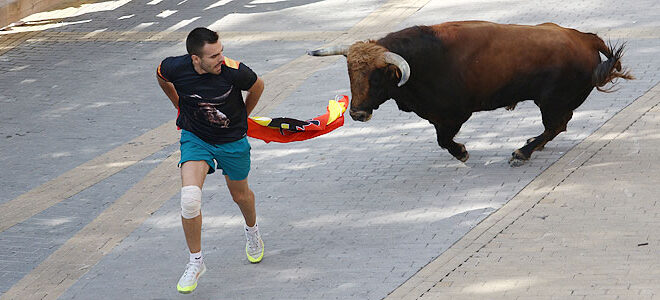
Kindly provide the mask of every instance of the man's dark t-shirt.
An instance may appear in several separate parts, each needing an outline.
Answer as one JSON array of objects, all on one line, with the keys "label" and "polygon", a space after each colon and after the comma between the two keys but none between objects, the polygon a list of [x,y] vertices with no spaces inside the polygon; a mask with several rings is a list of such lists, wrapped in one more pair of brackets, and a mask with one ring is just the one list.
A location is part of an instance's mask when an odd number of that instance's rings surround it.
[{"label": "man's dark t-shirt", "polygon": [[241,90],[248,90],[255,83],[257,76],[250,68],[243,64],[225,57],[220,74],[198,74],[194,69],[190,54],[167,58],[162,61],[158,68],[157,74],[161,79],[173,83],[179,97],[179,106],[180,112],[176,122],[177,126],[193,133],[201,139],[210,144],[220,144],[236,141],[246,136],[247,128],[247,113]]}]

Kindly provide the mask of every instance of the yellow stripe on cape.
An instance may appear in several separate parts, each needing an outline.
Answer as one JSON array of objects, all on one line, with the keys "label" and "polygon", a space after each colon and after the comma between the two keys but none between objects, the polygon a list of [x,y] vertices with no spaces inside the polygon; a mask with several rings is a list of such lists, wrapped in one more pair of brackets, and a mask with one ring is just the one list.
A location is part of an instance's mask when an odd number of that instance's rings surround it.
[{"label": "yellow stripe on cape", "polygon": [[326,125],[331,123],[335,121],[338,118],[346,111],[346,107],[341,103],[339,101],[333,100],[329,100],[328,109],[329,113],[329,117]]},{"label": "yellow stripe on cape", "polygon": [[272,119],[267,117],[249,117],[257,123],[262,126],[268,126]]}]

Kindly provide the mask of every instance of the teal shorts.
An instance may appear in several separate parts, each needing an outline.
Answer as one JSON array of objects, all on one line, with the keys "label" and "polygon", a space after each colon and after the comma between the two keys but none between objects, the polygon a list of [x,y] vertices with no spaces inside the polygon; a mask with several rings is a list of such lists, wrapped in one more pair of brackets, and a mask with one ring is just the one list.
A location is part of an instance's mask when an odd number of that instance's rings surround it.
[{"label": "teal shorts", "polygon": [[222,168],[222,175],[228,175],[229,179],[238,181],[247,178],[250,168],[250,145],[246,137],[236,141],[223,144],[209,144],[202,140],[192,133],[182,129],[180,142],[181,158],[179,166],[188,161],[206,161],[209,167],[208,175],[214,173],[216,168]]}]

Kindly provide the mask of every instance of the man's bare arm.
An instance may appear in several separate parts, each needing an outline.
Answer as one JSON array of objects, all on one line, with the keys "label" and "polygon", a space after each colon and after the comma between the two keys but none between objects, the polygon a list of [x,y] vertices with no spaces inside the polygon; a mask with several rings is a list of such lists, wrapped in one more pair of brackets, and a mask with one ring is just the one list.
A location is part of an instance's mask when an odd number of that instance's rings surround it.
[{"label": "man's bare arm", "polygon": [[262,79],[258,77],[257,79],[251,88],[247,91],[247,95],[245,101],[246,108],[247,112],[248,117],[249,116],[257,104],[261,96],[264,89],[264,83]]},{"label": "man's bare arm", "polygon": [[171,101],[175,108],[179,109],[179,98],[174,86],[172,83],[168,82],[157,76],[158,83],[161,88],[167,96]]}]

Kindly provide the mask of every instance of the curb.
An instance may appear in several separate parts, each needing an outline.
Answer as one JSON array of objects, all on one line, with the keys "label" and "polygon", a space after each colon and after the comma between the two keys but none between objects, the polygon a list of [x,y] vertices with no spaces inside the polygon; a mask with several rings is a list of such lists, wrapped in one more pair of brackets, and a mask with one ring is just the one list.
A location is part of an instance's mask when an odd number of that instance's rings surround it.
[{"label": "curb", "polygon": [[391,293],[385,299],[391,300],[406,299],[418,299],[435,286],[441,285],[443,280],[486,246],[502,232],[533,208],[568,177],[583,165],[612,141],[622,134],[633,124],[654,107],[660,104],[660,83],[656,85],[618,113],[588,137],[569,151],[537,177],[501,208],[478,224],[463,237],[434,260],[428,264]]}]

